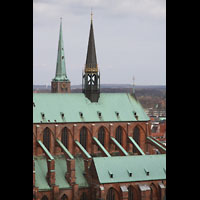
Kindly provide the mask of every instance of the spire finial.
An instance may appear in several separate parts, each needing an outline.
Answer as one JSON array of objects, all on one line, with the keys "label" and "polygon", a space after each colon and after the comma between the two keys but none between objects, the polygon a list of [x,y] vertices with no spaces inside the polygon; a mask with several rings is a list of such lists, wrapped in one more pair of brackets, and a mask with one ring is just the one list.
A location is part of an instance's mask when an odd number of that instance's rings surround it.
[{"label": "spire finial", "polygon": [[60,34],[62,34],[62,17],[60,17]]},{"label": "spire finial", "polygon": [[132,80],[133,78],[133,88],[132,89],[133,95],[135,98],[136,100],[137,98],[136,99],[135,88],[135,77],[133,76]]},{"label": "spire finial", "polygon": [[133,94],[135,94],[135,77],[134,76],[132,77],[133,83]]},{"label": "spire finial", "polygon": [[93,9],[91,7],[91,21],[93,21]]}]

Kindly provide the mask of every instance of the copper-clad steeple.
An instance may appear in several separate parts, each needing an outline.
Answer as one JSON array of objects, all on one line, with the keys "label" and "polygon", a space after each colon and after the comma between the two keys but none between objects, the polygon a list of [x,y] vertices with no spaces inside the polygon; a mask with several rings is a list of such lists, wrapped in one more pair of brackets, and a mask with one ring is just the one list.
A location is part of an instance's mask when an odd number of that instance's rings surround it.
[{"label": "copper-clad steeple", "polygon": [[62,17],[60,20],[60,29],[59,38],[58,51],[57,58],[56,71],[55,78],[52,80],[51,85],[51,92],[54,93],[69,93],[71,90],[70,85],[70,81],[67,76],[66,71],[65,57],[64,52],[64,44],[63,40],[62,25]]}]

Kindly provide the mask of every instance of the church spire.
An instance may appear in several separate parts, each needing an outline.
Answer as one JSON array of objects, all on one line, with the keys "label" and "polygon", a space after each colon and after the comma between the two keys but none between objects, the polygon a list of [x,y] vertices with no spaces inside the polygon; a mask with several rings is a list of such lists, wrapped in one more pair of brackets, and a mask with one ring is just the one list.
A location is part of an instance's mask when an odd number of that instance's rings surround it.
[{"label": "church spire", "polygon": [[93,14],[91,10],[91,21],[90,30],[88,46],[87,55],[86,59],[85,72],[98,72],[98,68],[96,54],[95,43],[93,27]]},{"label": "church spire", "polygon": [[64,44],[63,40],[62,25],[62,18],[60,18],[60,28],[59,39],[58,50],[57,57],[56,72],[55,77],[52,81],[52,92],[61,93],[71,92],[70,91],[70,82],[68,78],[67,79],[66,70],[65,58],[64,51]]},{"label": "church spire", "polygon": [[62,30],[62,17],[60,20],[60,27],[59,40],[58,49],[57,60],[56,71],[55,80],[60,81],[64,81],[68,80],[66,73],[65,57],[64,52],[64,46]]},{"label": "church spire", "polygon": [[100,75],[99,75],[97,62],[95,44],[93,26],[93,14],[91,11],[91,21],[89,37],[87,53],[85,68],[83,76],[83,92],[88,99],[92,102],[98,102],[98,101],[100,94]]}]

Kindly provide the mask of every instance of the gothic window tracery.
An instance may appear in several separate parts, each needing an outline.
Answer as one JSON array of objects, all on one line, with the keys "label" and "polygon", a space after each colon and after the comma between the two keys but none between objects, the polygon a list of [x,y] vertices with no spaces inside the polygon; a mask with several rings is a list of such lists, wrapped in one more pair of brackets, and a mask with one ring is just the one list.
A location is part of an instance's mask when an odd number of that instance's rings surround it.
[{"label": "gothic window tracery", "polygon": [[47,196],[45,195],[44,195],[41,200],[48,200]]},{"label": "gothic window tracery", "polygon": [[116,195],[117,197],[116,192],[114,189],[114,188],[110,188],[108,191],[106,198],[106,200],[117,200]]},{"label": "gothic window tracery", "polygon": [[128,189],[128,200],[134,200],[134,196],[132,195],[134,195],[133,191],[133,187],[131,186],[129,186]]},{"label": "gothic window tracery", "polygon": [[104,147],[105,141],[105,130],[102,126],[99,130],[98,135],[98,139],[101,143]]},{"label": "gothic window tracery", "polygon": [[68,200],[67,195],[64,194],[61,199],[62,200]]},{"label": "gothic window tracery", "polygon": [[50,129],[49,128],[45,128],[45,129],[43,133],[43,143],[48,150],[50,150]]},{"label": "gothic window tracery", "polygon": [[83,127],[80,132],[80,143],[86,150],[87,148],[87,129],[84,127]]},{"label": "gothic window tracery", "polygon": [[66,148],[68,148],[68,137],[69,139],[68,133],[68,129],[65,127],[62,131],[61,141]]},{"label": "gothic window tracery", "polygon": [[[133,134],[133,138],[139,146],[140,144],[140,130],[138,126],[137,125],[134,129]],[[133,153],[137,153],[137,150],[134,146],[133,149]]]},{"label": "gothic window tracery", "polygon": [[85,192],[81,195],[81,199],[79,200],[87,200],[87,196]]},{"label": "gothic window tracery", "polygon": [[118,126],[116,130],[116,134],[115,139],[120,143],[118,144],[122,145],[122,127],[120,126]]}]

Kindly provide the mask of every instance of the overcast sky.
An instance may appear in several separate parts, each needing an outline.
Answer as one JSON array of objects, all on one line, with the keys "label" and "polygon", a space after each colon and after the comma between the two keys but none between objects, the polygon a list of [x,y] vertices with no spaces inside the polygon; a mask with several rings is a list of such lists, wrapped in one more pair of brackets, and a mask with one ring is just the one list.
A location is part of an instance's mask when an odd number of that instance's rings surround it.
[{"label": "overcast sky", "polygon": [[166,0],[34,0],[33,3],[33,62],[33,76],[34,84],[50,84],[55,75],[59,34],[60,16],[63,20],[63,34],[65,53],[67,75],[70,80],[72,85],[82,84],[82,72],[86,59],[88,41],[90,24],[90,18],[91,6],[93,10],[93,20],[97,59],[101,75],[101,83],[117,83],[132,84],[134,75],[136,85],[165,85],[166,79]]}]

